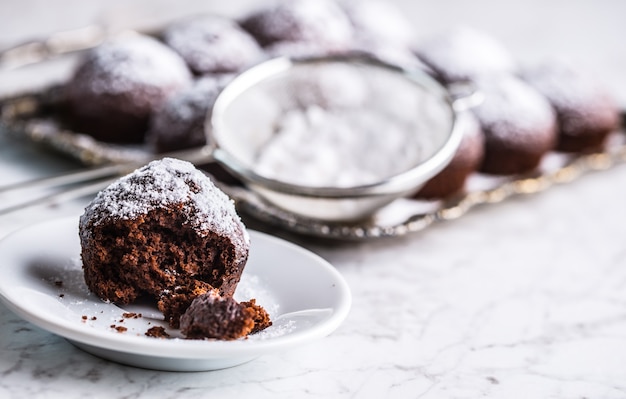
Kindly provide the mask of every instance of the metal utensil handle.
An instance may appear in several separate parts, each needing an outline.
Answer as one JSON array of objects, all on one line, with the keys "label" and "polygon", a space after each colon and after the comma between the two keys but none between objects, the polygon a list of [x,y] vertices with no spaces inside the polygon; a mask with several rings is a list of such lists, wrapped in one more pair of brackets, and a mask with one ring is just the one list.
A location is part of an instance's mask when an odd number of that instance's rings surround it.
[{"label": "metal utensil handle", "polygon": [[453,83],[447,86],[447,89],[452,100],[452,105],[455,111],[460,112],[469,110],[481,104],[484,100],[484,93],[479,90],[472,82],[460,82],[458,83]]},{"label": "metal utensil handle", "polygon": [[151,156],[142,161],[123,163],[105,166],[38,179],[26,181],[0,187],[0,193],[12,192],[28,189],[50,189],[65,186],[72,184],[82,183],[79,187],[67,188],[45,196],[30,200],[8,207],[0,209],[0,215],[6,214],[32,206],[77,198],[98,192],[110,184],[120,176],[124,174],[129,173],[150,161],[167,157],[181,159],[196,164],[206,164],[214,161],[212,146],[207,145],[203,147]]}]

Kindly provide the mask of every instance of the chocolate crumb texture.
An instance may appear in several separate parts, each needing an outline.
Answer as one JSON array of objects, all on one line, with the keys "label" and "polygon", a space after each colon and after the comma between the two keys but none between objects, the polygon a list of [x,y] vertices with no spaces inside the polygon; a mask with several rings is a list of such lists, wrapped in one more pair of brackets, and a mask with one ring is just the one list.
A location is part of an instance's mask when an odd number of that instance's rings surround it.
[{"label": "chocolate crumb texture", "polygon": [[169,338],[170,336],[166,331],[164,327],[160,326],[153,326],[146,331],[145,335],[149,337],[158,338]]},{"label": "chocolate crumb texture", "polygon": [[256,303],[256,299],[250,299],[249,301],[241,302],[244,307],[252,312],[254,316],[254,327],[250,333],[253,334],[261,331],[272,325],[272,322],[269,315],[265,309],[261,306]]}]

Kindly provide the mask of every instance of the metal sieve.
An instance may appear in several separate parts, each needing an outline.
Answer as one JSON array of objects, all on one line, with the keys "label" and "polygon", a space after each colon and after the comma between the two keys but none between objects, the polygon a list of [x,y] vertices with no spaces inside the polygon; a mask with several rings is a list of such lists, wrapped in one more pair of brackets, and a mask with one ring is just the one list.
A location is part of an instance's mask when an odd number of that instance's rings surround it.
[{"label": "metal sieve", "polygon": [[[232,173],[243,181],[246,186],[276,206],[302,216],[327,221],[351,221],[365,218],[396,199],[413,193],[445,167],[453,157],[461,141],[462,131],[458,116],[476,101],[475,93],[463,97],[455,95],[421,70],[406,70],[374,59],[361,56],[343,56],[295,59],[277,58],[264,62],[242,73],[226,86],[217,99],[207,120],[206,130],[213,158]],[[276,136],[279,119],[286,111],[298,112],[298,107],[310,107],[329,108],[328,102],[338,101],[335,96],[316,95],[316,79],[306,79],[329,67],[338,67],[363,78],[368,82],[376,80],[376,89],[402,90],[403,98],[396,99],[393,92],[361,109],[362,112],[375,112],[395,101],[402,101],[414,94],[421,106],[406,112],[407,123],[426,118],[435,119],[431,129],[413,132],[417,136],[424,136],[426,150],[409,167],[378,179],[352,185],[312,185],[261,173],[255,163],[264,147]],[[296,175],[301,166],[295,164]],[[384,109],[387,114],[394,109]]]}]

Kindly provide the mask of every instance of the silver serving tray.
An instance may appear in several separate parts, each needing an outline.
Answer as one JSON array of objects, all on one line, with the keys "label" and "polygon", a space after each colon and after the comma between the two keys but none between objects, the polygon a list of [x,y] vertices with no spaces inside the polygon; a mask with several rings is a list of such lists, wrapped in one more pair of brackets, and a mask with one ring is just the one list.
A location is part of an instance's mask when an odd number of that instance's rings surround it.
[{"label": "silver serving tray", "polygon": [[[309,219],[283,210],[266,201],[258,195],[242,186],[217,182],[224,191],[234,199],[240,211],[274,227],[305,235],[342,240],[362,240],[386,237],[397,237],[420,231],[437,222],[457,219],[478,205],[499,203],[513,196],[534,194],[545,190],[555,185],[569,183],[588,172],[605,170],[615,165],[626,162],[626,134],[623,128],[611,135],[604,151],[592,154],[574,155],[551,153],[546,156],[537,171],[531,174],[520,176],[497,177],[476,173],[469,178],[464,192],[453,197],[434,201],[417,200],[408,198],[400,199],[381,209],[371,218],[355,223],[338,223]],[[100,142],[87,135],[67,130],[53,114],[42,112],[46,107],[58,100],[59,87],[53,86],[25,94],[13,95],[0,99],[0,122],[8,132],[36,144],[42,145],[78,160],[86,166],[97,166],[114,163],[135,162],[144,158],[151,152],[147,146],[135,145],[117,145]],[[49,39],[25,44],[0,54],[0,70],[6,70],[32,63],[39,63],[98,45],[104,38],[100,30],[93,30],[90,42],[74,40],[72,32],[61,33],[62,41]]]}]

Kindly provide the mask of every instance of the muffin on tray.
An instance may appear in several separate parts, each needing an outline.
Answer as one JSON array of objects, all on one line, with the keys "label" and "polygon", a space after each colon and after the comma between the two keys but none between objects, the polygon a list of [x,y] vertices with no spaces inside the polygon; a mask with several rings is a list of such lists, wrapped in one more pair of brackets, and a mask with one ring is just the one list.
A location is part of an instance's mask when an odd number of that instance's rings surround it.
[{"label": "muffin on tray", "polygon": [[162,104],[169,95],[191,84],[191,74],[182,58],[169,48],[153,38],[141,34],[109,41],[91,50],[79,66],[66,86],[66,94],[69,122],[75,130],[92,136],[100,141],[120,143],[139,143],[143,141],[151,112]]}]

